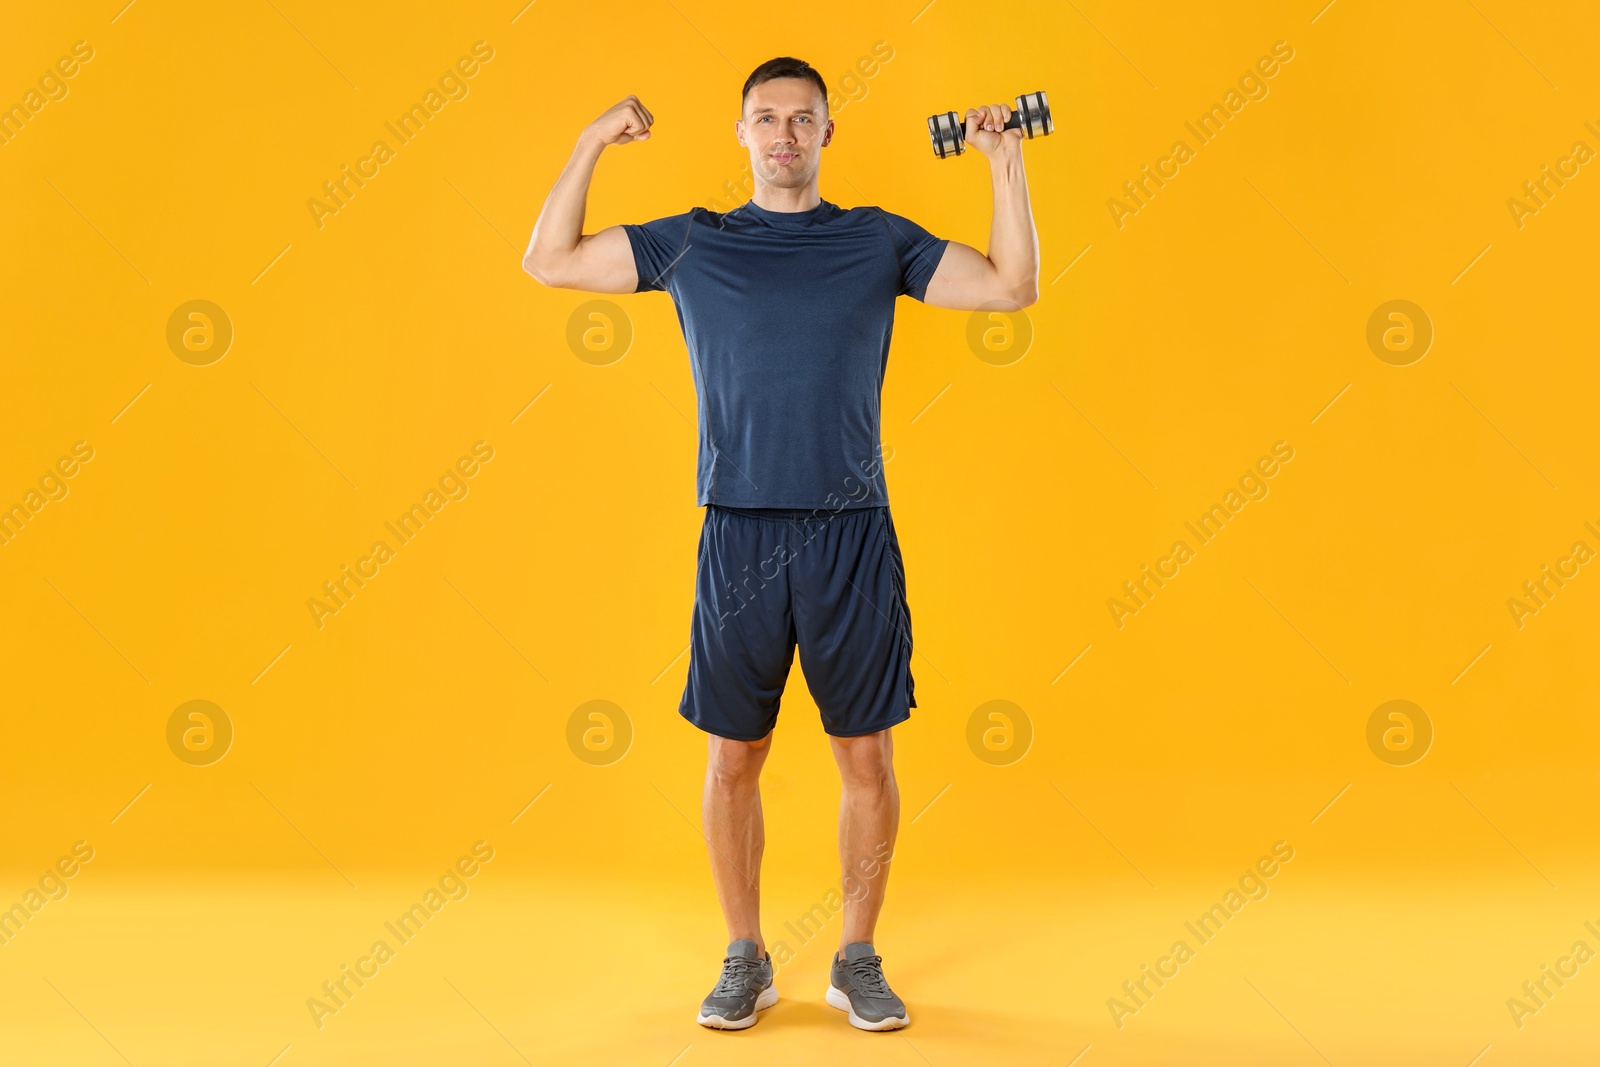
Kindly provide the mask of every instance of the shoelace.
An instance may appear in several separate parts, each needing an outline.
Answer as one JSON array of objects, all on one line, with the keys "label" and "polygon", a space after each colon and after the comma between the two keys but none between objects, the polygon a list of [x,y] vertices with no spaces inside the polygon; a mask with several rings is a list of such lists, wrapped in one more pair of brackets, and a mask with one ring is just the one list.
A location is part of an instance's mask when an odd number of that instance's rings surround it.
[{"label": "shoelace", "polygon": [[725,958],[723,972],[712,996],[729,996],[742,994],[747,991],[747,980],[750,975],[758,971],[764,961],[741,956],[730,956]]},{"label": "shoelace", "polygon": [[859,958],[846,964],[852,983],[856,990],[867,996],[888,998],[892,995],[881,967],[881,956],[873,955]]}]

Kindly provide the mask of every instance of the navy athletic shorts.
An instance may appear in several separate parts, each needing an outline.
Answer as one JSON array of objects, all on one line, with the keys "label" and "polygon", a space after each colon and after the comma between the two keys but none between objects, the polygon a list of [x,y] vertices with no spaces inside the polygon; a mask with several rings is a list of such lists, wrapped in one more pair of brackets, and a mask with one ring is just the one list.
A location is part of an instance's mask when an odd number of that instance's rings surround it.
[{"label": "navy athletic shorts", "polygon": [[840,510],[739,509],[707,505],[700,537],[688,678],[678,711],[700,729],[726,738],[750,741],[762,739],[773,729],[797,645],[805,677],[828,734],[845,738],[879,731],[907,720],[916,704],[910,664],[912,641],[903,563],[892,519],[886,506]]}]

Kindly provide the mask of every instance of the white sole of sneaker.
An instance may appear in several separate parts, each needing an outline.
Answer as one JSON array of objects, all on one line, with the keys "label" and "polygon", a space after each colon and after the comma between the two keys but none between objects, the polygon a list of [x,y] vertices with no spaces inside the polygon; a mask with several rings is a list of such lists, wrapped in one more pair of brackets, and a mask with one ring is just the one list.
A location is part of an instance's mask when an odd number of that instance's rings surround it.
[{"label": "white sole of sneaker", "polygon": [[877,1022],[870,1022],[861,1018],[856,1014],[846,993],[834,987],[830,984],[826,996],[826,1001],[830,1006],[849,1012],[849,1021],[855,1028],[871,1031],[881,1031],[902,1028],[909,1024],[909,1013],[898,1017],[889,1017]]},{"label": "white sole of sneaker", "polygon": [[775,985],[770,985],[758,996],[754,1009],[747,1017],[734,1021],[729,1021],[719,1015],[697,1015],[697,1022],[701,1025],[716,1029],[735,1030],[748,1028],[758,1021],[758,1012],[774,1005],[779,1000]]}]

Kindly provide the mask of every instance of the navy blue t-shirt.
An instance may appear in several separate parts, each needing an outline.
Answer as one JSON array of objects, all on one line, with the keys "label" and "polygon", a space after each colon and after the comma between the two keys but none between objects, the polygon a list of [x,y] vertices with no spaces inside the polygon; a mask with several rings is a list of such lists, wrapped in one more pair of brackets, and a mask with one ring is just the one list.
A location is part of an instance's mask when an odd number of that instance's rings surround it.
[{"label": "navy blue t-shirt", "polygon": [[637,291],[664,290],[672,296],[689,353],[699,409],[697,503],[752,508],[816,508],[887,506],[888,500],[880,452],[880,403],[897,295],[921,300],[948,243],[905,218],[876,207],[844,209],[824,200],[806,212],[774,212],[750,202],[723,214],[699,208],[643,224],[625,224],[639,276]]}]

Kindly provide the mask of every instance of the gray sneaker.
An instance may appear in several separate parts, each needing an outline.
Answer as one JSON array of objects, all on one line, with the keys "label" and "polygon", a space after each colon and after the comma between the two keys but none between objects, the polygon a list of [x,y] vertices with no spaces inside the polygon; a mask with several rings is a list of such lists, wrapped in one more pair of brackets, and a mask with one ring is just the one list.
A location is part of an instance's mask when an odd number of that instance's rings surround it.
[{"label": "gray sneaker", "polygon": [[770,952],[763,958],[757,958],[756,943],[748,938],[730,943],[719,981],[711,993],[705,998],[697,1019],[698,1024],[717,1029],[745,1029],[757,1023],[758,1011],[775,1004],[779,998],[774,985]]},{"label": "gray sneaker", "polygon": [[877,1031],[896,1029],[908,1025],[909,1019],[904,1002],[891,991],[882,970],[880,956],[874,954],[871,942],[857,942],[845,946],[843,958],[836,952],[832,965],[830,986],[826,994],[827,1004],[849,1013],[849,1022],[859,1029]]}]

